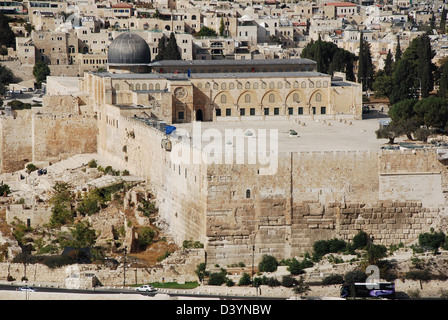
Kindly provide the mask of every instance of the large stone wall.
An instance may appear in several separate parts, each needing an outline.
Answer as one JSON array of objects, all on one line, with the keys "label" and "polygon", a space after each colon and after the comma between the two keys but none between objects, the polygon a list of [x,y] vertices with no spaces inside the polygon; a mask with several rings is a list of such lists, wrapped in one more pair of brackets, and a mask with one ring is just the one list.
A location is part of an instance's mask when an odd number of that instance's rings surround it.
[{"label": "large stone wall", "polygon": [[[251,264],[253,258],[257,264],[265,253],[273,255],[280,259],[311,252],[314,241],[336,237],[349,241],[362,229],[375,238],[375,243],[387,245],[402,243],[408,244],[416,240],[420,233],[428,231],[431,227],[446,228],[447,224],[438,224],[444,205],[442,195],[446,189],[446,169],[437,159],[436,150],[420,150],[416,151],[343,152],[316,152],[292,153],[280,155],[278,161],[278,171],[273,175],[259,175],[260,167],[255,165],[208,165],[207,227],[207,242],[208,264],[222,263],[229,264],[242,262]],[[387,187],[393,186],[392,181],[384,182],[384,175],[398,174],[409,186],[413,187],[411,192],[387,191]],[[423,187],[417,187],[422,181],[422,176],[428,176],[430,180],[423,180]],[[398,181],[394,188],[400,188],[403,184]],[[427,186],[433,186],[428,191]]]}]

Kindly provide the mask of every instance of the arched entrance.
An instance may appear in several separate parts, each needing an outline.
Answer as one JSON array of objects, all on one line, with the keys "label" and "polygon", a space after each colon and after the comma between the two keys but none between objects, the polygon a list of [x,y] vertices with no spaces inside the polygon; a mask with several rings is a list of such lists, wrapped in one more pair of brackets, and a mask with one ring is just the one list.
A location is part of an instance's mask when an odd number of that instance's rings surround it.
[{"label": "arched entrance", "polygon": [[201,109],[198,109],[196,112],[196,121],[203,121],[203,114]]}]

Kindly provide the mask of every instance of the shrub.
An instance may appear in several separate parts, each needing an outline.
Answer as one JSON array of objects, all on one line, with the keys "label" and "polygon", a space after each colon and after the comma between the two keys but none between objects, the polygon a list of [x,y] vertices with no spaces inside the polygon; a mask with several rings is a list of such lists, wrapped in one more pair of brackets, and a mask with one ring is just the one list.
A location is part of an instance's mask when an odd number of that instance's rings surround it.
[{"label": "shrub", "polygon": [[87,166],[90,168],[97,168],[97,161],[95,159],[91,159],[88,163]]},{"label": "shrub", "polygon": [[357,235],[354,236],[352,244],[353,249],[360,249],[366,247],[368,244],[369,238],[367,233],[361,230],[360,230]]},{"label": "shrub", "polygon": [[226,283],[227,279],[224,273],[222,272],[218,272],[220,273],[214,273],[210,274],[209,283],[207,284],[212,285],[214,285],[219,286],[225,283]]},{"label": "shrub", "polygon": [[0,185],[0,196],[8,196],[6,195],[10,194],[10,189],[9,185],[5,184],[1,184],[3,185]]},{"label": "shrub", "polygon": [[429,233],[424,233],[420,234],[418,238],[419,244],[421,247],[430,249],[431,250],[436,250],[440,247],[443,247],[445,243],[446,239],[445,235],[442,231],[438,232],[433,232],[433,231]]},{"label": "shrub", "polygon": [[273,272],[277,270],[279,264],[276,258],[272,256],[268,255],[264,255],[262,258],[262,261],[260,262],[258,267],[260,272]]},{"label": "shrub", "polygon": [[298,281],[293,277],[289,275],[287,275],[282,277],[282,281],[281,284],[282,286],[290,288],[296,286],[298,283]]},{"label": "shrub", "polygon": [[413,270],[406,272],[405,278],[409,280],[419,280],[426,281],[431,279],[431,277],[430,273],[426,270]]},{"label": "shrub", "polygon": [[243,274],[239,281],[238,285],[241,286],[247,286],[251,284],[251,278],[249,274],[245,273],[243,273]]},{"label": "shrub", "polygon": [[345,274],[344,279],[347,284],[352,284],[358,282],[365,282],[367,278],[367,276],[364,271],[358,270],[352,270],[354,271],[350,271]]},{"label": "shrub", "polygon": [[344,283],[344,279],[342,275],[336,274],[332,274],[326,277],[322,280],[322,285],[342,284]]},{"label": "shrub", "polygon": [[266,285],[270,286],[271,287],[276,287],[281,285],[280,281],[273,277],[271,277],[266,279]]},{"label": "shrub", "polygon": [[330,253],[336,253],[341,252],[346,249],[347,245],[345,241],[343,240],[338,239],[334,238],[335,239],[326,240],[322,240],[316,241],[313,245],[314,259],[316,260],[320,260],[325,254]]}]

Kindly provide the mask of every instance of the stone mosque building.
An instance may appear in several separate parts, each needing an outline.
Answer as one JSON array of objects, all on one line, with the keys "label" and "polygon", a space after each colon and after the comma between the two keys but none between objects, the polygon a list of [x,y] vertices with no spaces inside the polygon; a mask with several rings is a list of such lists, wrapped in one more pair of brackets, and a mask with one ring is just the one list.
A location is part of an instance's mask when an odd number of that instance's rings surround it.
[{"label": "stone mosque building", "polygon": [[[201,123],[216,127],[231,124],[259,124],[278,121],[325,120],[353,120],[362,118],[362,94],[360,85],[317,72],[315,62],[305,59],[283,60],[233,60],[151,61],[148,45],[143,39],[131,33],[123,33],[111,43],[108,54],[109,68],[107,72],[85,73],[81,78],[47,77],[47,90],[42,106],[28,110],[6,111],[0,120],[1,166],[2,173],[20,170],[29,162],[56,162],[80,153],[98,153],[146,180],[155,195],[160,218],[165,222],[177,244],[181,245],[184,240],[200,241],[204,244],[209,264],[252,263],[252,259],[259,262],[263,254],[271,254],[280,259],[296,256],[310,250],[314,241],[336,237],[350,239],[362,228],[384,244],[412,241],[426,227],[433,210],[421,202],[429,191],[437,204],[447,188],[447,171],[434,152],[396,153],[364,151],[360,152],[297,152],[278,150],[276,174],[260,174],[263,165],[259,163],[233,163],[175,162],[172,157],[175,147],[185,144],[163,130],[166,125],[179,126]],[[208,156],[204,150],[188,146],[193,158],[202,159]],[[404,194],[399,191],[418,184],[422,186]]]}]

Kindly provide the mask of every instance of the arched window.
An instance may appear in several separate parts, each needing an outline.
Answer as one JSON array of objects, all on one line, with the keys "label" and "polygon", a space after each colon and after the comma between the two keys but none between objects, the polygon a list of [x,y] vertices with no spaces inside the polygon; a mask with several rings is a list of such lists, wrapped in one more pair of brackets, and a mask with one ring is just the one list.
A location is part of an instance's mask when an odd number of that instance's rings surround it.
[{"label": "arched window", "polygon": [[218,84],[216,83],[213,84],[213,89],[216,90],[218,89]]},{"label": "arched window", "polygon": [[282,89],[282,87],[283,87],[281,82],[278,82],[277,87],[278,89]]},{"label": "arched window", "polygon": [[202,83],[198,83],[197,87],[198,89],[202,89]]},{"label": "arched window", "polygon": [[323,87],[326,88],[328,87],[328,82],[326,81],[323,82]]},{"label": "arched window", "polygon": [[151,82],[149,85],[149,90],[154,90],[154,86]]},{"label": "arched window", "polygon": [[321,87],[321,82],[319,81],[316,82],[316,87],[319,88]]},{"label": "arched window", "polygon": [[158,82],[155,86],[155,90],[160,90],[160,85]]},{"label": "arched window", "polygon": [[293,85],[293,88],[299,88],[299,84],[296,80]]},{"label": "arched window", "polygon": [[299,95],[296,93],[294,93],[293,96],[293,102],[295,102],[299,103]]},{"label": "arched window", "polygon": [[226,83],[222,83],[221,86],[221,90],[226,90]]},{"label": "arched window", "polygon": [[318,93],[316,95],[316,101],[320,102],[322,98],[321,99],[321,95],[322,94]]},{"label": "arched window", "polygon": [[246,82],[245,87],[245,89],[250,89],[250,83],[248,82]]},{"label": "arched window", "polygon": [[118,83],[116,84],[115,84],[114,88],[115,86],[115,90],[120,90],[120,87]]},{"label": "arched window", "polygon": [[250,103],[251,102],[251,98],[249,94],[246,94],[245,97],[245,103]]},{"label": "arched window", "polygon": [[231,90],[234,89],[234,83],[230,83],[229,86],[230,91]]},{"label": "arched window", "polygon": [[304,81],[302,81],[301,86],[302,88],[306,88],[306,82]]},{"label": "arched window", "polygon": [[249,199],[251,197],[251,193],[250,189],[247,189],[246,192],[246,198]]},{"label": "arched window", "polygon": [[224,104],[228,102],[227,101],[226,95],[222,94],[224,95],[221,95],[221,100],[220,98],[221,102],[222,103]]},{"label": "arched window", "polygon": [[147,84],[146,83],[142,85],[142,90],[146,91],[147,89]]},{"label": "arched window", "polygon": [[269,87],[270,89],[274,89],[275,85],[274,82],[270,82],[269,85]]},{"label": "arched window", "polygon": [[274,94],[270,94],[269,97],[269,101],[270,103],[274,103],[275,102],[275,98]]},{"label": "arched window", "polygon": [[258,84],[256,81],[253,85],[253,89],[258,89]]},{"label": "arched window", "polygon": [[205,85],[205,88],[208,89],[210,88],[210,83],[207,82]]},{"label": "arched window", "polygon": [[135,87],[137,91],[140,91],[140,84],[136,84],[136,87]]}]

